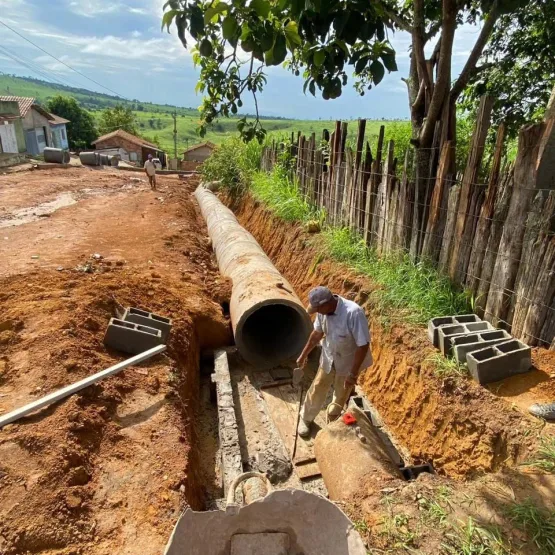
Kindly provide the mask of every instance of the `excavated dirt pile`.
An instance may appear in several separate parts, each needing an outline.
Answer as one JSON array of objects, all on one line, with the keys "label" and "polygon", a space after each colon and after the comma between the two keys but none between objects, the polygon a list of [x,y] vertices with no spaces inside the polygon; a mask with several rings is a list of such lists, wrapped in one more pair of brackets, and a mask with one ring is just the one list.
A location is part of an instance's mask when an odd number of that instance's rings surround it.
[{"label": "excavated dirt pile", "polygon": [[[203,348],[221,347],[231,342],[229,323],[222,309],[229,301],[230,285],[221,279],[213,262],[202,219],[198,219],[189,191],[197,184],[184,185],[176,179],[159,179],[161,191],[151,193],[142,177],[83,168],[20,173],[0,178],[4,212],[0,216],[1,234],[2,262],[0,268],[0,415],[125,359],[127,355],[106,349],[102,341],[109,319],[128,306],[143,308],[173,319],[173,330],[166,353],[112,377],[0,430],[0,553],[113,554],[160,554],[181,511],[188,505],[200,510],[205,505],[205,478],[203,453],[198,436],[203,421],[198,409],[199,354]],[[48,216],[17,221],[23,207],[32,216],[34,206],[50,205]],[[76,201],[63,207],[47,204],[64,193]]]}]

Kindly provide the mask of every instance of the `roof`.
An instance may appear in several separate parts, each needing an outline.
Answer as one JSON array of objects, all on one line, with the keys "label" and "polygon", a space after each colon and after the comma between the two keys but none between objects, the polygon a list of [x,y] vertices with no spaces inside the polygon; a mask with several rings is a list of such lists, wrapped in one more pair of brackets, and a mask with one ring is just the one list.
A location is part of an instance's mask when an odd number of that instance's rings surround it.
[{"label": "roof", "polygon": [[57,125],[69,123],[71,121],[51,113],[50,115],[51,122],[53,125]]},{"label": "roof", "polygon": [[20,116],[12,114],[4,114],[0,113],[0,121],[11,121],[19,119]]},{"label": "roof", "polygon": [[159,147],[141,138],[120,129],[117,130],[102,136],[97,139],[92,144],[96,145],[96,144],[115,137],[119,137],[139,146],[143,146],[161,151]]},{"label": "roof", "polygon": [[31,108],[35,109],[45,117],[50,120],[52,118],[51,114],[50,114],[39,105],[36,102],[35,98],[28,97],[6,96],[0,96],[0,101],[13,102],[18,102],[21,117],[25,117],[28,113]]},{"label": "roof", "polygon": [[202,143],[194,145],[191,147],[187,148],[183,153],[187,153],[198,149],[202,147],[208,147],[211,149],[215,149],[217,145],[209,141],[207,141]]}]

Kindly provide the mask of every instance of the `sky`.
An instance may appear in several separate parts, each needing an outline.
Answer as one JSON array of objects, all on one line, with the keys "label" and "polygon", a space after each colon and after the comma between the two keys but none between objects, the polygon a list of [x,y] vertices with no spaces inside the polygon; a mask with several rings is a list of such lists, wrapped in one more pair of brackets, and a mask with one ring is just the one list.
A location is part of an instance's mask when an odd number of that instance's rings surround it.
[{"label": "sky", "polygon": [[[191,56],[182,46],[173,29],[171,34],[161,31],[162,6],[166,0],[0,0],[0,21],[10,26],[42,48],[96,82],[92,82],[61,64],[0,24],[0,72],[32,77],[108,93],[101,85],[127,98],[197,108],[202,98],[194,92],[199,72],[194,68]],[[327,101],[302,92],[303,80],[280,67],[267,68],[268,83],[259,100],[260,112],[264,115],[303,119],[407,119],[409,114],[406,86],[401,79],[408,75],[410,37],[405,33],[397,33],[389,38],[397,53],[398,72],[387,74],[379,85],[361,97],[350,87],[345,88],[341,98]],[[453,72],[454,78],[461,69],[479,31],[478,27],[464,26],[457,31],[454,48]],[[243,111],[252,111],[253,107],[247,99]]]}]

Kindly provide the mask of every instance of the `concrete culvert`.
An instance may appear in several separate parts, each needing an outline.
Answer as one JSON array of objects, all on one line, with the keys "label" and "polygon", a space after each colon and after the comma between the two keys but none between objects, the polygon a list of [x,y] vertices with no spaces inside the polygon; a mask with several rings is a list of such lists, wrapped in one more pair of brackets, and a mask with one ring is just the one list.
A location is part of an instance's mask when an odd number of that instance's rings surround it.
[{"label": "concrete culvert", "polygon": [[195,194],[206,222],[221,274],[232,279],[233,285],[230,306],[230,315],[237,348],[245,360],[261,368],[268,368],[295,357],[300,353],[312,327],[310,318],[291,286],[278,271],[251,234],[241,227],[234,215],[214,194],[201,185],[197,189]]},{"label": "concrete culvert", "polygon": [[62,149],[56,148],[46,147],[43,152],[45,162],[53,163],[66,164],[70,162],[70,155],[68,151]]}]

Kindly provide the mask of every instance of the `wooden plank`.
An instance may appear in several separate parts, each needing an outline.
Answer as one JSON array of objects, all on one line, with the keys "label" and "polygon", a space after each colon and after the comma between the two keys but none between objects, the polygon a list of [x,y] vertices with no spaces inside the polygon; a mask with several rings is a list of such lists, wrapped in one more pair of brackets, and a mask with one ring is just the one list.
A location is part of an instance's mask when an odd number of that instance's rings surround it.
[{"label": "wooden plank", "polygon": [[318,462],[310,462],[304,464],[295,466],[295,472],[301,481],[316,477],[321,476],[321,472],[317,463]]},{"label": "wooden plank", "polygon": [[449,274],[452,279],[460,283],[464,283],[470,253],[471,237],[472,239],[470,228],[473,223],[469,213],[472,198],[476,185],[481,165],[488,129],[489,131],[491,113],[493,105],[493,98],[485,94],[481,99],[470,147],[469,156],[463,177],[452,244],[449,268]]},{"label": "wooden plank", "polygon": [[376,204],[376,214],[378,218],[376,229],[377,237],[377,244],[378,252],[387,252],[388,248],[386,244],[386,238],[389,222],[389,212],[391,196],[391,190],[392,172],[394,148],[394,142],[390,140],[388,146],[388,152],[386,161],[383,170],[382,179],[379,186]]},{"label": "wooden plank", "polygon": [[371,239],[372,217],[372,213],[374,202],[373,191],[371,183],[372,183],[372,171],[373,163],[371,149],[369,143],[367,143],[366,169],[367,173],[365,177],[366,185],[366,195],[364,207],[363,237],[366,244],[370,244]]},{"label": "wooden plank", "polygon": [[37,400],[7,414],[0,418],[0,428],[46,406],[61,400],[101,380],[118,373],[130,366],[137,364],[165,351],[167,345],[159,345],[155,347],[116,364],[102,371],[81,380],[73,384],[53,392]]},{"label": "wooden plank", "polygon": [[443,235],[447,218],[445,213],[442,209],[444,204],[444,197],[448,194],[449,174],[452,159],[454,152],[452,141],[446,141],[443,145],[437,174],[431,200],[428,221],[424,238],[421,256],[433,262],[437,262],[440,254]]},{"label": "wooden plank", "polygon": [[491,222],[494,212],[501,167],[506,126],[503,122],[498,129],[496,143],[491,171],[485,200],[481,208],[479,219],[474,237],[473,244],[467,271],[466,286],[474,295],[478,289],[479,279],[475,276],[479,276],[483,261],[491,227]]},{"label": "wooden plank", "polygon": [[460,192],[460,185],[457,184],[449,189],[449,194],[447,210],[447,218],[445,227],[444,238],[441,248],[438,267],[441,272],[446,273],[448,269],[449,261],[451,252],[451,248],[458,204]]}]

